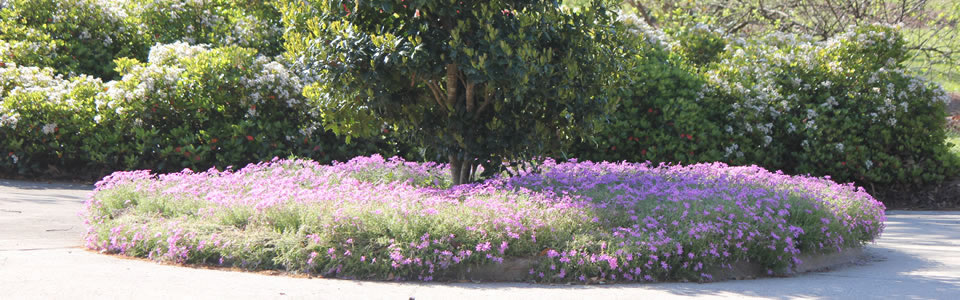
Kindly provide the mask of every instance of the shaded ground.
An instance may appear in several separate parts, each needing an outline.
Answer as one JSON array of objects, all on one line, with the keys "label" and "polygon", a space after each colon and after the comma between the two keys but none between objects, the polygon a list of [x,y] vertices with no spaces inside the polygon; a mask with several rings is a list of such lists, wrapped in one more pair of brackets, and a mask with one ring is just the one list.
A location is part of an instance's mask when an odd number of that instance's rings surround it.
[{"label": "shaded ground", "polygon": [[218,270],[187,268],[93,253],[80,247],[83,226],[77,212],[92,187],[84,185],[32,183],[19,181],[0,180],[0,291],[5,299],[177,299],[181,298],[202,299],[464,299],[590,299],[731,298],[904,299],[948,299],[960,293],[960,212],[888,212],[887,230],[879,240],[865,249],[870,258],[858,264],[823,273],[810,273],[790,278],[775,278],[702,284],[688,283],[592,285],[538,285],[522,283],[406,283],[297,278]]}]

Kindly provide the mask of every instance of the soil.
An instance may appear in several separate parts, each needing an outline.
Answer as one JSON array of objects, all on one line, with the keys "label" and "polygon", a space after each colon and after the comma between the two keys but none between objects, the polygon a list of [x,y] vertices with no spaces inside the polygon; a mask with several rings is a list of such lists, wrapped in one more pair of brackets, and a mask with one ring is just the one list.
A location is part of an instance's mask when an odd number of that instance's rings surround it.
[{"label": "soil", "polygon": [[887,209],[910,210],[960,210],[960,178],[954,178],[937,184],[922,186],[904,186],[882,187],[873,188],[867,187],[867,191],[878,200],[884,203]]}]

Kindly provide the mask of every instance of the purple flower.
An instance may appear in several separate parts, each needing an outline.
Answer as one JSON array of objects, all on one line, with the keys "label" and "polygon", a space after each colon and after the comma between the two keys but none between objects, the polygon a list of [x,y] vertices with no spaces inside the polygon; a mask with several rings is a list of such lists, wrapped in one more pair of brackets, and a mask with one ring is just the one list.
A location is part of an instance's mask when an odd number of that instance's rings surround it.
[{"label": "purple flower", "polygon": [[475,249],[478,252],[485,252],[490,250],[491,248],[491,243],[489,242],[483,242],[485,243],[478,244]]}]

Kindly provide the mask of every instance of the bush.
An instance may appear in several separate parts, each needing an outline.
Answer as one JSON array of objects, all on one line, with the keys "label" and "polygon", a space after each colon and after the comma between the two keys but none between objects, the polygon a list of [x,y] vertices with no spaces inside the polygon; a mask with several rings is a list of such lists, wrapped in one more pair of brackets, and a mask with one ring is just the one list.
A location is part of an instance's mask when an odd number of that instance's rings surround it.
[{"label": "bush", "polygon": [[724,51],[727,44],[727,40],[719,29],[703,24],[699,23],[693,26],[685,26],[677,28],[668,28],[667,33],[677,44],[671,49],[682,57],[688,62],[698,67],[707,65],[716,62]]},{"label": "bush", "polygon": [[301,94],[302,84],[297,76],[289,71],[281,62],[257,54],[256,50],[234,46],[209,49],[202,46],[189,46],[185,42],[152,47],[147,64],[127,59],[118,62],[123,79],[107,84],[107,105],[122,110],[121,125],[136,135],[132,139],[143,143],[137,151],[148,161],[159,162],[156,169],[202,168],[214,165],[222,167],[267,159],[277,156],[297,155],[327,161],[331,159],[347,159],[357,154],[384,150],[362,142],[349,145],[325,132],[319,124],[319,112],[307,103]]},{"label": "bush", "polygon": [[0,141],[0,150],[9,157],[0,163],[0,168],[31,174],[45,172],[50,165],[60,170],[86,168],[91,171],[143,168],[159,170],[204,169],[214,166],[223,167],[293,155],[325,161],[336,159],[344,160],[359,154],[380,152],[393,154],[396,144],[382,139],[362,140],[349,144],[323,130],[318,124],[318,112],[301,96],[302,82],[280,62],[257,54],[256,50],[237,47],[210,48],[178,43],[154,46],[146,63],[127,58],[116,60],[121,79],[105,83],[87,76],[64,78],[49,69],[13,66],[2,68],[0,90],[0,130],[6,138]]},{"label": "bush", "polygon": [[788,273],[800,263],[799,255],[829,253],[863,245],[877,237],[884,226],[884,206],[860,189],[819,178],[795,177],[768,172],[758,167],[729,167],[722,164],[651,167],[645,164],[563,163],[545,162],[543,171],[448,189],[438,189],[451,184],[448,165],[410,163],[376,156],[327,167],[304,160],[283,160],[249,166],[235,172],[208,171],[153,175],[146,171],[114,173],[97,184],[97,190],[85,205],[87,247],[95,250],[165,261],[258,269],[274,269],[332,277],[387,280],[456,280],[459,271],[495,264],[517,264],[517,259],[531,261],[529,279],[541,282],[615,282],[681,280],[710,281],[713,272],[733,263],[749,261],[774,274]]},{"label": "bush", "polygon": [[281,53],[281,39],[283,32],[280,14],[272,1],[224,0],[191,1],[183,0],[129,0],[127,6],[131,14],[138,24],[143,24],[145,30],[155,43],[164,44],[178,42],[185,42],[191,44],[209,44],[215,46],[226,46],[233,45],[257,49],[260,54],[271,56]]},{"label": "bush", "polygon": [[639,32],[634,36],[621,36],[621,45],[627,49],[628,66],[621,74],[620,88],[624,93],[617,110],[605,125],[595,140],[578,143],[572,149],[572,156],[584,159],[614,161],[625,161],[681,162],[685,163],[718,161],[723,158],[722,147],[724,136],[721,130],[723,103],[719,103],[713,98],[704,97],[702,90],[706,82],[681,58],[665,49],[670,45],[653,42],[659,39],[650,32]]},{"label": "bush", "polygon": [[19,40],[6,40],[0,39],[0,68],[19,65],[30,66],[54,66],[58,57],[56,53],[56,43],[46,34],[33,30],[28,30],[19,35]]},{"label": "bush", "polygon": [[[14,46],[4,59],[22,65],[32,65],[40,67],[51,67],[63,74],[85,74],[107,79],[111,78],[115,75],[113,62],[115,58],[126,57],[143,58],[148,47],[144,38],[139,32],[137,27],[128,23],[126,11],[114,1],[74,0],[9,0],[0,12],[0,39]],[[34,49],[42,51],[39,53],[29,53]],[[25,42],[27,46],[30,51],[23,51]]]},{"label": "bush", "polygon": [[66,167],[85,167],[84,161],[88,160],[84,149],[89,144],[87,139],[96,126],[93,116],[95,112],[93,101],[97,93],[101,91],[101,80],[86,76],[64,79],[62,75],[55,75],[53,69],[32,67],[8,66],[0,68],[0,136],[4,137],[0,142],[0,153],[4,154],[0,162],[0,170],[24,173],[30,170],[55,170]]},{"label": "bush", "polygon": [[696,162],[722,161],[743,165],[755,164],[793,174],[829,175],[840,181],[855,181],[861,184],[918,184],[936,182],[955,174],[960,162],[946,150],[944,125],[946,94],[934,84],[904,73],[902,63],[907,57],[903,41],[896,28],[875,25],[856,28],[830,41],[816,42],[808,37],[777,33],[750,40],[730,40],[718,63],[699,63],[695,69],[684,51],[665,52],[662,47],[677,49],[682,44],[659,32],[639,31],[639,42],[631,58],[633,65],[621,87],[629,94],[599,137],[596,146],[586,143],[578,145],[575,155],[586,158],[611,161]]},{"label": "bush", "polygon": [[939,86],[904,73],[902,63],[905,57],[904,43],[896,28],[875,25],[856,28],[832,40],[818,43],[802,37],[778,33],[730,47],[716,68],[705,73],[711,85],[707,92],[728,104],[726,132],[735,142],[726,146],[725,156],[738,164],[758,164],[796,174],[808,173],[822,175],[828,174],[841,181],[856,181],[862,183],[894,183],[915,184],[939,181],[956,172],[957,161],[947,155],[944,126],[946,94]]}]

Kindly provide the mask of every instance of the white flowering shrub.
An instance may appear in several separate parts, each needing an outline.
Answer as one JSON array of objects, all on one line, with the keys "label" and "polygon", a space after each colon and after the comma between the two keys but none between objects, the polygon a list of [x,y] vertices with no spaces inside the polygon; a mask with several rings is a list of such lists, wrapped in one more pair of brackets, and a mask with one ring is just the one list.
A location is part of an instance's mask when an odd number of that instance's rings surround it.
[{"label": "white flowering shrub", "polygon": [[52,69],[9,65],[0,68],[0,138],[0,171],[7,173],[26,173],[33,170],[55,168],[86,167],[89,160],[87,153],[88,146],[92,142],[89,138],[96,125],[94,119],[93,99],[102,89],[102,82],[98,79],[88,76],[65,78],[61,75],[56,75]]},{"label": "white flowering shrub", "polygon": [[216,46],[236,45],[244,47],[257,49],[260,54],[272,56],[281,53],[281,39],[283,32],[280,14],[274,5],[274,1],[220,0],[126,0],[129,10],[137,23],[142,25],[155,43],[185,42],[192,44],[208,44]]},{"label": "white flowering shrub", "polygon": [[[595,140],[576,145],[573,150],[576,157],[594,160],[672,162],[688,163],[718,161],[744,165],[754,164],[795,174],[829,175],[840,181],[856,181],[862,184],[912,184],[938,181],[957,172],[960,162],[947,151],[944,126],[946,94],[935,84],[905,73],[902,64],[906,56],[902,38],[895,27],[873,25],[857,28],[828,41],[817,42],[812,37],[775,33],[749,40],[725,38],[725,49],[714,58],[696,55],[682,40],[691,35],[665,33],[640,26],[633,33],[639,42],[625,38],[623,45],[632,47],[630,71],[620,73],[625,93],[618,109]],[[707,29],[693,27],[693,46],[718,34]]]},{"label": "white flowering shrub", "polygon": [[319,113],[312,105],[308,105],[301,93],[303,86],[301,80],[279,61],[260,55],[254,49],[235,47],[210,48],[181,43],[154,46],[150,51],[147,63],[125,58],[118,62],[122,79],[106,84],[105,96],[97,99],[98,110],[116,113],[121,131],[131,133],[130,139],[138,142],[137,152],[142,154],[139,160],[157,164],[144,166],[153,169],[179,170],[184,167],[205,168],[214,165],[222,167],[269,159],[275,156],[285,157],[292,154],[321,160],[344,159],[373,151],[369,144],[357,143],[345,146],[343,141],[324,131],[319,124]]},{"label": "white flowering shrub", "polygon": [[715,68],[704,73],[710,85],[704,92],[728,104],[724,130],[734,142],[724,145],[725,159],[741,164],[758,164],[792,173],[808,173],[833,176],[837,180],[876,183],[919,183],[939,180],[954,171],[956,164],[946,153],[944,125],[946,94],[938,85],[904,73],[902,64],[906,53],[903,40],[895,27],[872,25],[852,29],[847,33],[825,42],[814,42],[810,38],[780,33],[774,33],[762,38],[741,43],[732,43]]},{"label": "white flowering shrub", "polygon": [[175,171],[184,168],[204,169],[214,166],[224,167],[294,155],[313,158],[320,161],[343,160],[359,155],[382,152],[392,155],[385,141],[378,144],[362,141],[349,144],[320,128],[318,111],[303,98],[301,80],[278,61],[258,54],[256,50],[238,47],[210,48],[182,43],[153,46],[147,62],[126,58],[116,60],[120,79],[104,83],[89,75],[66,77],[55,73],[53,69],[10,65],[0,68],[0,137],[0,173],[42,174],[50,169],[95,172],[123,169],[150,169],[160,171]]},{"label": "white flowering shrub", "polygon": [[43,67],[51,67],[64,74],[85,74],[108,79],[115,75],[113,60],[120,57],[137,57],[142,58],[148,48],[147,40],[137,26],[130,23],[126,10],[122,6],[121,1],[111,0],[8,0],[0,11],[0,49],[5,55],[0,62]]},{"label": "white flowering shrub", "polygon": [[8,40],[0,39],[0,68],[8,66],[24,65],[27,66],[54,66],[58,59],[56,42],[52,40],[48,34],[29,28],[20,27],[15,29],[22,31],[17,40]]}]

